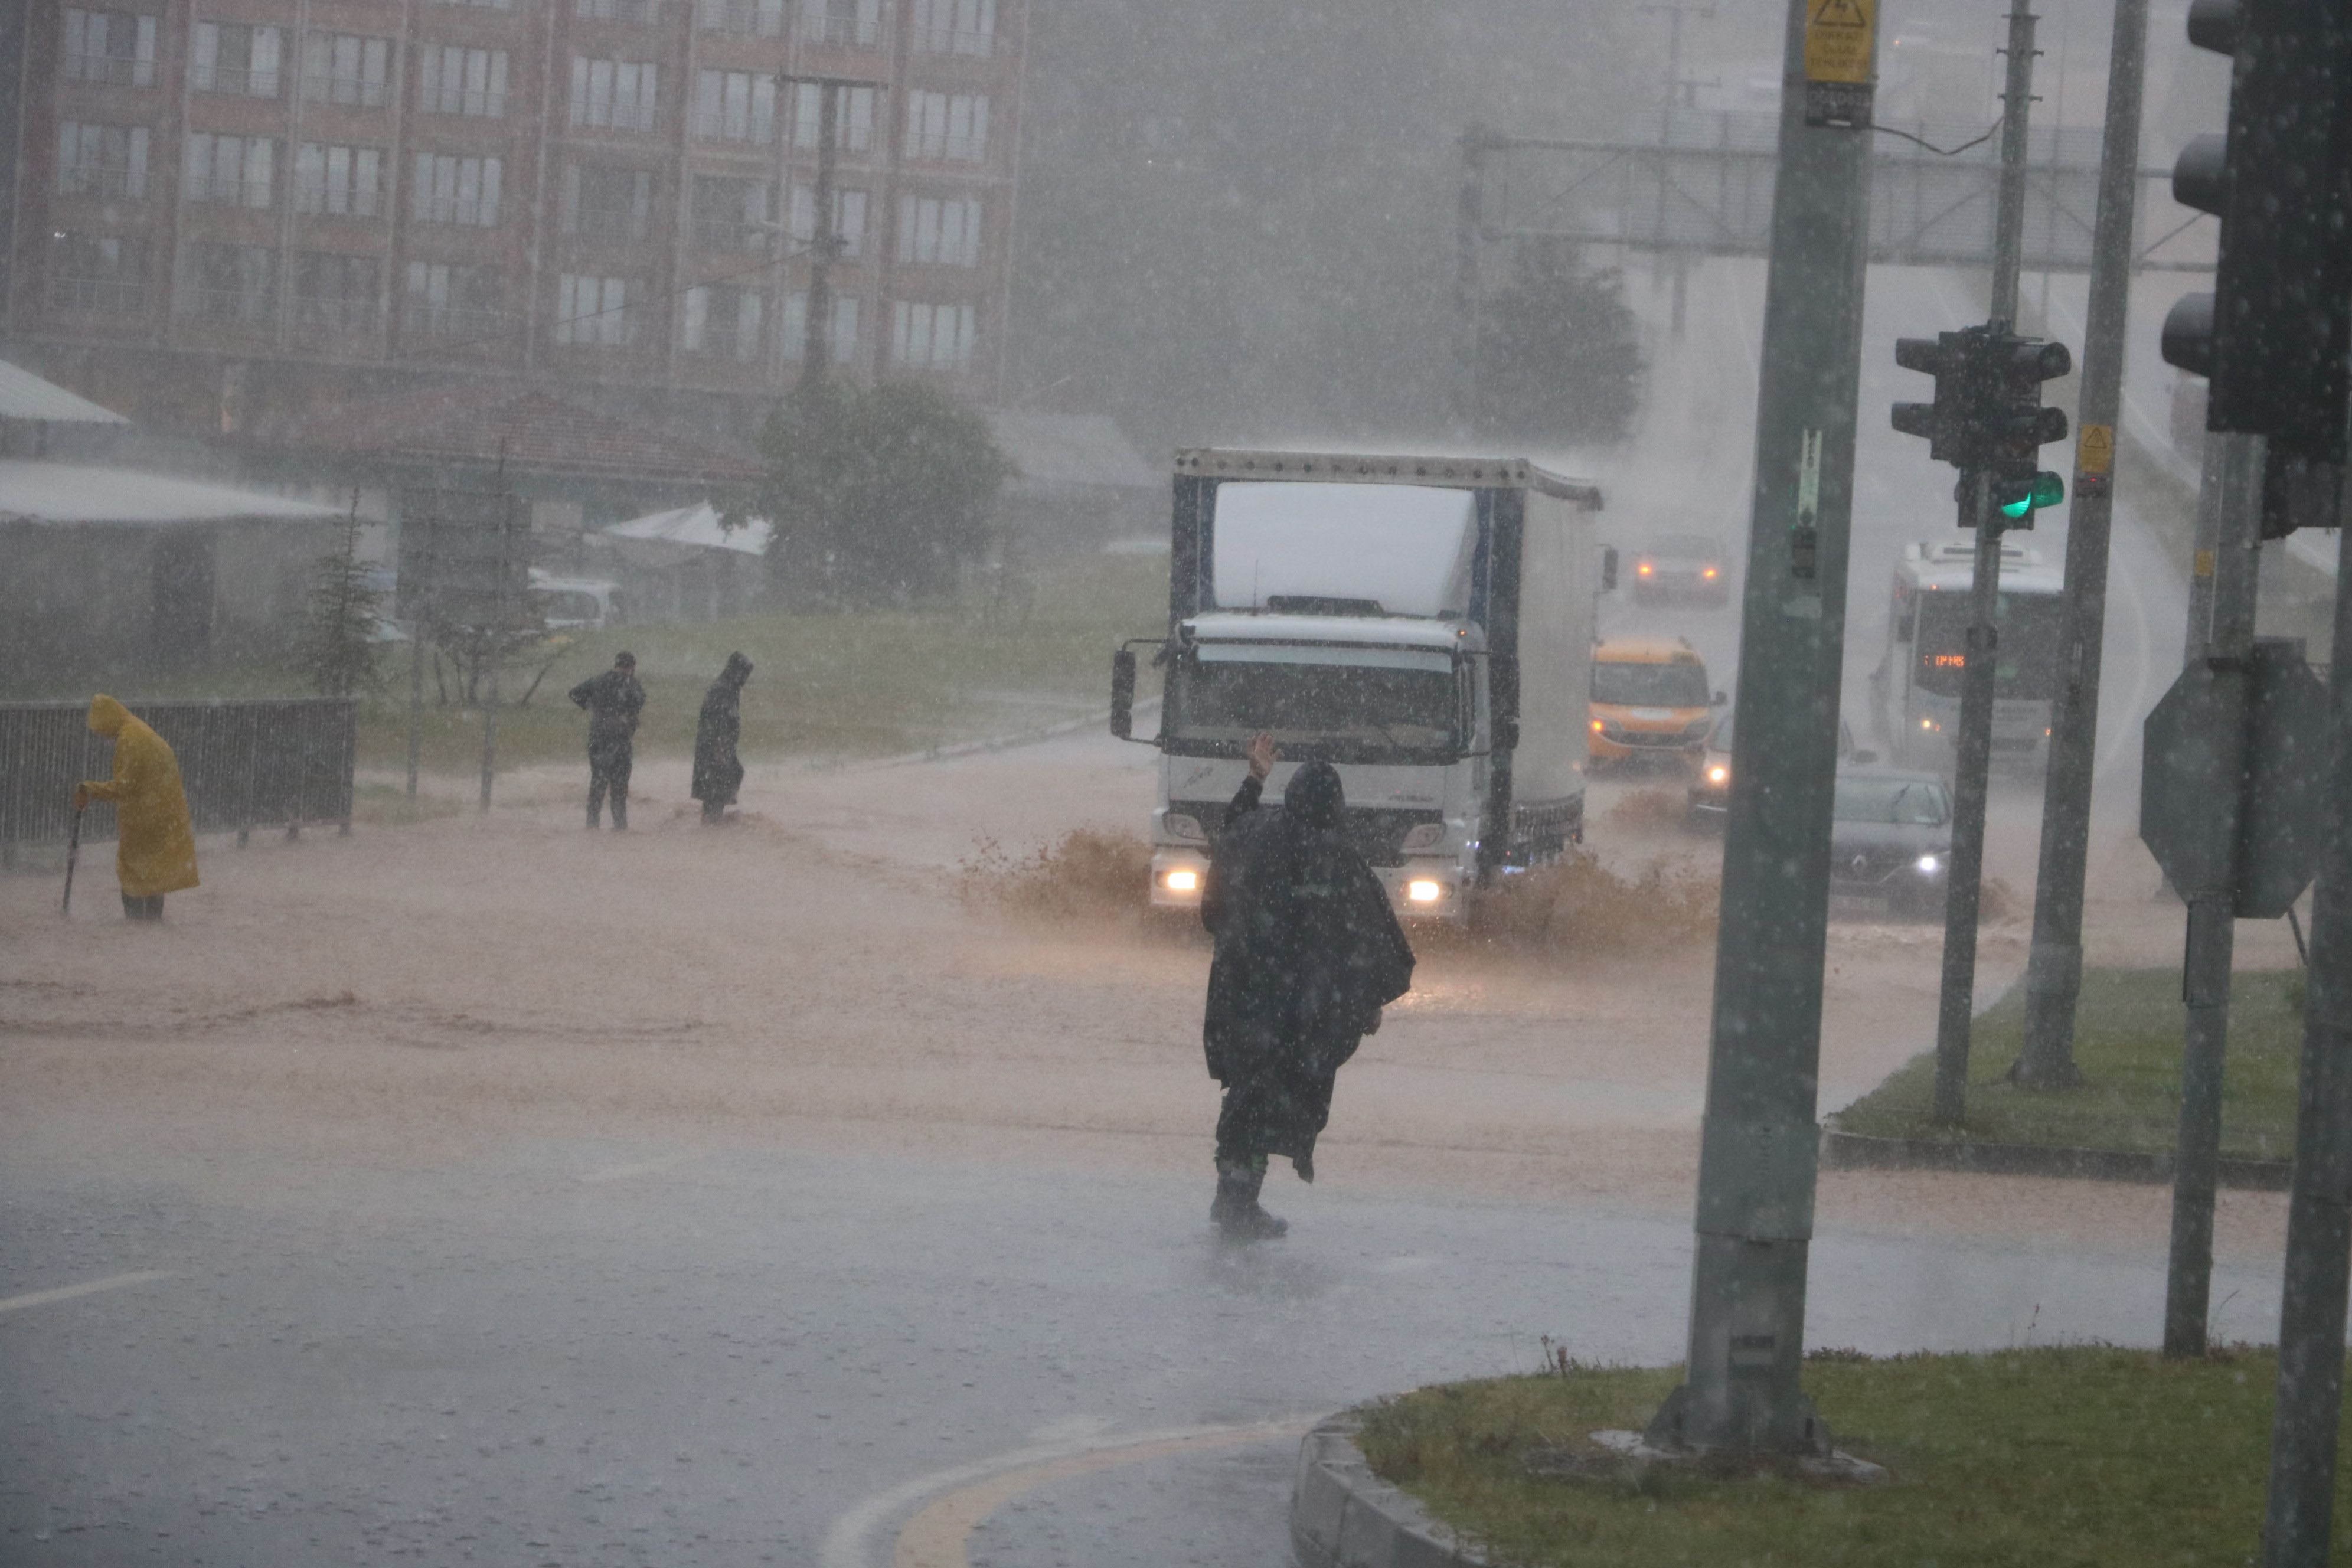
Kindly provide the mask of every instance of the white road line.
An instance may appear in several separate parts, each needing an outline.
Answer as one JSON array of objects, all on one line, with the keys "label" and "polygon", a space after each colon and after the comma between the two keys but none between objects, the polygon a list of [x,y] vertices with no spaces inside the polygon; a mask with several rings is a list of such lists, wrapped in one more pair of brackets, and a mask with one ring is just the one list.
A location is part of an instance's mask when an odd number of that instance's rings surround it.
[{"label": "white road line", "polygon": [[828,1531],[820,1550],[820,1568],[878,1568],[874,1539],[886,1522],[912,1505],[937,1493],[1008,1472],[1092,1452],[1263,1430],[1270,1439],[1304,1427],[1313,1418],[1302,1417],[1236,1426],[1200,1426],[1062,1443],[1038,1445],[986,1458],[919,1477],[867,1497],[841,1515]]},{"label": "white road line", "polygon": [[174,1277],[174,1271],[150,1270],[127,1273],[74,1285],[0,1299],[0,1314],[67,1300],[92,1294]]},{"label": "white road line", "polygon": [[601,1169],[581,1174],[576,1180],[583,1184],[600,1184],[662,1172],[707,1156],[700,1152],[686,1152]]}]

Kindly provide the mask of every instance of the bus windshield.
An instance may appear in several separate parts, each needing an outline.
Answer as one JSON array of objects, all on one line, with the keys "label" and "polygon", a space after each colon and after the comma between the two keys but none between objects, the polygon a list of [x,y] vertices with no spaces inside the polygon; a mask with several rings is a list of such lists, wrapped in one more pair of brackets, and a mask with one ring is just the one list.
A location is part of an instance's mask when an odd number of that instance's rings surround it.
[{"label": "bus windshield", "polygon": [[[2063,614],[2063,599],[2054,595],[2002,593],[1999,596],[1997,621],[1999,630],[1995,695],[2006,699],[2049,700],[2058,686]],[[1966,662],[1967,629],[1971,612],[1970,596],[1964,592],[1922,594],[1918,597],[1918,622],[1912,652],[1917,662],[1914,684],[1937,696],[1957,697],[1960,693]]]},{"label": "bus windshield", "polygon": [[1423,762],[1450,759],[1463,742],[1466,681],[1458,677],[1450,656],[1430,651],[1270,647],[1197,649],[1179,658],[1168,688],[1168,747],[1181,755],[1239,755],[1254,734],[1268,732],[1288,755],[1317,756],[1338,762]]}]

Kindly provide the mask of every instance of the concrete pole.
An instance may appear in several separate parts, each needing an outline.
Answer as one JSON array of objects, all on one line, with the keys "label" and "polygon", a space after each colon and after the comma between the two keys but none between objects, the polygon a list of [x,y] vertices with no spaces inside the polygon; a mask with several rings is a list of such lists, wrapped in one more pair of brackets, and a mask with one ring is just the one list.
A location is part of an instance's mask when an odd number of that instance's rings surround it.
[{"label": "concrete pole", "polygon": [[1744,590],[1738,745],[1728,813],[1696,1214],[1687,1382],[1669,1397],[1648,1429],[1653,1443],[1675,1448],[1820,1452],[1829,1440],[1801,1386],[1806,1281],[1817,1170],[1817,1082],[1829,885],[1829,845],[1840,704],[1869,192],[1869,137],[1856,129],[1806,125],[1805,0],[1790,0],[1760,376],[1752,524]]},{"label": "concrete pole", "polygon": [[2116,0],[2093,249],[2078,422],[2084,442],[2103,439],[2105,456],[2085,463],[2079,447],[2066,551],[2061,684],[2053,705],[2039,852],[2032,942],[2029,959],[2023,1048],[2012,1076],[2021,1087],[2059,1089],[2080,1084],[2072,1047],[2082,970],[2081,931],[2098,720],[2115,458],[2136,219],[2137,170],[2144,87],[2147,0]]},{"label": "concrete pole", "polygon": [[[2284,1278],[2277,1391],[2264,1534],[2263,1568],[2327,1568],[2330,1551],[2346,1336],[2347,1266],[2352,1266],[2352,792],[2340,788],[2328,792],[2326,831],[2314,898],[2294,1163]],[[2352,778],[2352,526],[2341,529],[2331,668],[2331,777]]]},{"label": "concrete pole", "polygon": [[835,258],[837,237],[833,213],[841,83],[823,79],[816,83],[820,94],[818,157],[813,197],[814,212],[810,280],[805,300],[803,359],[799,381],[803,387],[812,386],[830,370],[832,296],[830,271]]},{"label": "concrete pole", "polygon": [[[2165,1315],[2164,1351],[2168,1357],[2199,1357],[2206,1352],[2224,1058],[2233,955],[2235,870],[2212,886],[2179,889],[2189,906],[2183,970],[2184,1050]],[[2210,434],[2196,541],[2192,617],[2187,634],[2188,665],[2206,664],[2217,676],[2211,742],[2219,754],[2222,777],[2242,782],[2245,772],[2264,443],[2258,436]],[[2232,867],[2240,826],[2242,790],[2229,790],[2215,798],[2203,827],[2223,849],[2213,863]]]},{"label": "concrete pole", "polygon": [[[1970,1049],[1991,724],[1998,665],[1997,616],[2001,531],[1985,475],[1967,474],[1962,506],[1973,509],[1976,535],[1971,624],[1968,634],[1956,760],[1953,833],[1939,998],[1932,1119],[1956,1126],[1965,1118],[1967,1067]],[[2011,13],[1990,312],[1997,331],[2012,331],[2017,308],[2024,218],[2027,147],[2036,18],[2021,3]]]}]

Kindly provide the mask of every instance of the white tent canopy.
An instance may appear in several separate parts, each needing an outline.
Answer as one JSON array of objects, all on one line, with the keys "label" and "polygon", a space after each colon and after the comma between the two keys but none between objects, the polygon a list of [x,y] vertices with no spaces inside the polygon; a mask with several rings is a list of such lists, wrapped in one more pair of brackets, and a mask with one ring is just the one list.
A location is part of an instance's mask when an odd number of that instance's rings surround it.
[{"label": "white tent canopy", "polygon": [[93,424],[123,426],[131,423],[127,418],[53,384],[13,363],[0,360],[0,418],[34,422]]},{"label": "white tent canopy", "polygon": [[599,531],[612,539],[657,542],[697,548],[727,550],[755,556],[765,554],[773,529],[767,519],[751,519],[744,526],[730,530],[721,528],[718,510],[706,500],[693,505],[652,514],[609,526]]},{"label": "white tent canopy", "polygon": [[268,493],[142,471],[26,459],[0,459],[0,521],[25,521],[53,525],[124,524],[157,527],[230,520],[339,521],[345,515],[341,510]]}]

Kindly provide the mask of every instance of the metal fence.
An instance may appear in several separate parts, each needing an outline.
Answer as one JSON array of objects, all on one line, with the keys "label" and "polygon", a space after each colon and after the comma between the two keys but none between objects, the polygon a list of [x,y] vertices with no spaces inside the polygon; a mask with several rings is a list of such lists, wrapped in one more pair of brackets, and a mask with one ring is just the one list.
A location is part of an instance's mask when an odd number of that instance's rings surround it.
[{"label": "metal fence", "polygon": [[[307,699],[125,701],[172,746],[177,759],[196,832],[236,832],[241,844],[255,826],[285,826],[291,835],[305,824],[350,825],[353,787],[355,704],[349,699]],[[76,783],[111,776],[112,742],[89,731],[85,702],[0,703],[0,864],[11,863],[18,847],[65,842],[71,827],[71,796]],[[111,839],[117,828],[112,806],[96,803],[83,820],[84,840]]]}]

